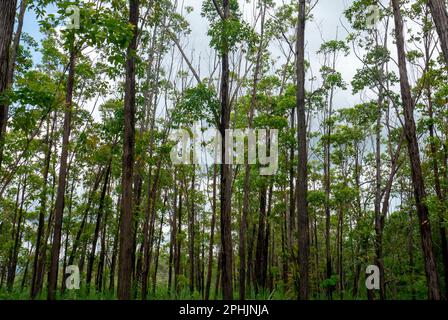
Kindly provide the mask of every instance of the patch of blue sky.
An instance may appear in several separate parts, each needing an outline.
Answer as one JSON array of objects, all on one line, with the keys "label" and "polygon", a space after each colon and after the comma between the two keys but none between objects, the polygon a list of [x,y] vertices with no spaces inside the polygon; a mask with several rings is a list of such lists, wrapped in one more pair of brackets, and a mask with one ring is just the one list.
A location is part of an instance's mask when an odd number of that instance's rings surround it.
[{"label": "patch of blue sky", "polygon": [[[41,32],[41,28],[38,20],[43,18],[42,17],[38,18],[36,12],[32,8],[27,10],[24,18],[23,27],[23,32],[30,36],[38,43],[39,47],[45,35]],[[39,64],[41,61],[42,55],[38,49],[36,50],[32,48],[31,52],[34,64]],[[46,14],[50,13],[57,14],[57,7],[54,5],[49,5],[46,9]]]}]

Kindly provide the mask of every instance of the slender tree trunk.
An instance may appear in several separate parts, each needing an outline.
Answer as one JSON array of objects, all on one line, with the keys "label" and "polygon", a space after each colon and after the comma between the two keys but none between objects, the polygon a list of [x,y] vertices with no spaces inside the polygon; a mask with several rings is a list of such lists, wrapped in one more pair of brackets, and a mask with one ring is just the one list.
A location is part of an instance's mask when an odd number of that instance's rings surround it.
[{"label": "slender tree trunk", "polygon": [[120,221],[120,239],[118,281],[118,298],[121,300],[127,300],[131,298],[132,260],[133,229],[132,194],[132,184],[134,160],[135,136],[135,110],[136,101],[135,97],[136,87],[135,75],[136,71],[136,60],[135,56],[137,48],[139,0],[129,0],[129,21],[133,28],[133,37],[129,45],[127,53],[126,70],[126,81],[124,111],[124,139],[122,181],[122,203],[123,209]]},{"label": "slender tree trunk", "polygon": [[[154,236],[155,227],[156,211],[156,201],[160,171],[161,163],[159,159],[156,171],[153,184],[148,194],[148,201],[146,209],[145,220],[144,232],[143,255],[144,255],[142,273],[142,286],[141,295],[142,300],[146,300],[148,285],[148,278],[152,256],[152,252]],[[148,220],[150,217],[149,226],[148,225]],[[148,182],[148,189],[149,187],[149,181]]]},{"label": "slender tree trunk", "polygon": [[[68,249],[70,232],[71,228],[71,221],[73,205],[73,196],[76,184],[76,180],[72,178],[72,184],[71,184],[69,200],[68,213],[67,219],[68,221],[67,225],[65,227],[65,231],[64,252],[63,265],[62,269],[63,273],[63,279],[61,287],[61,295],[63,295],[66,289],[65,278],[67,263]],[[68,180],[70,179],[68,176]]]},{"label": "slender tree trunk", "polygon": [[415,272],[414,251],[413,229],[414,222],[413,221],[413,213],[411,209],[409,212],[409,216],[408,237],[408,244],[409,266],[410,276],[411,290],[412,300],[416,300],[415,279],[415,275],[414,277]]},{"label": "slender tree trunk", "polygon": [[260,207],[258,228],[257,239],[256,251],[255,256],[255,280],[256,278],[255,286],[255,290],[257,294],[260,289],[265,289],[264,267],[266,263],[264,254],[264,250],[266,233],[266,191],[267,193],[265,182],[264,180],[260,189]]},{"label": "slender tree trunk", "polygon": [[51,130],[50,129],[50,122],[48,121],[47,125],[47,129],[45,145],[45,155],[43,175],[43,184],[42,191],[40,196],[39,219],[35,247],[36,247],[34,256],[30,295],[31,299],[35,299],[40,292],[40,288],[38,285],[38,273],[39,261],[42,259],[41,254],[42,256],[43,245],[42,240],[44,232],[45,222],[45,216],[47,200],[48,186],[47,188],[48,180],[48,176],[50,167],[50,163],[52,150],[53,138],[53,134],[55,129],[56,121],[56,112],[54,112],[54,116],[52,121]]},{"label": "slender tree trunk", "polygon": [[392,0],[393,9],[395,21],[395,30],[400,76],[400,84],[405,122],[404,129],[408,146],[408,150],[411,167],[412,179],[414,189],[414,193],[420,227],[422,249],[428,288],[428,298],[432,300],[440,300],[441,296],[440,293],[438,272],[437,272],[435,259],[432,246],[432,239],[428,208],[425,202],[426,194],[422,172],[416,129],[413,112],[414,108],[414,102],[412,97],[407,73],[405,49],[404,47],[403,24],[402,18],[400,10],[399,0]]},{"label": "slender tree trunk", "polygon": [[211,283],[212,274],[213,260],[213,255],[214,237],[215,233],[216,215],[217,204],[216,201],[216,190],[217,170],[218,168],[216,164],[214,164],[213,176],[212,197],[212,209],[211,226],[208,257],[207,278],[206,282],[205,295],[205,300],[209,300]]},{"label": "slender tree trunk", "polygon": [[[195,203],[194,199],[195,185],[195,165],[193,165],[193,173],[191,185],[191,196],[190,200],[189,221],[188,225],[189,243],[189,265],[190,263],[189,286],[191,295],[195,289]],[[187,194],[188,196],[188,191]]]},{"label": "slender tree trunk", "polygon": [[299,0],[299,17],[297,25],[296,58],[297,88],[296,94],[298,130],[297,129],[298,147],[298,163],[297,192],[298,228],[299,236],[298,242],[299,248],[299,300],[307,300],[309,295],[309,241],[308,218],[307,189],[307,151],[306,132],[305,105],[305,69],[304,46],[306,10],[305,0]]},{"label": "slender tree trunk", "polygon": [[[156,248],[155,257],[154,267],[154,271],[152,279],[152,293],[155,294],[156,289],[157,277],[159,261],[160,246],[162,237],[162,231],[164,220],[164,215],[163,211],[162,211],[159,229],[158,231],[158,235]],[[166,204],[167,198],[165,194],[164,205],[166,208]]]},{"label": "slender tree trunk", "polygon": [[374,205],[375,215],[375,263],[379,269],[380,277],[380,296],[381,300],[385,300],[385,290],[384,267],[382,255],[382,240],[384,225],[385,218],[382,214],[381,209],[381,199],[382,195],[381,188],[382,181],[381,176],[381,133],[382,103],[383,98],[382,89],[380,88],[379,92],[377,117],[376,128],[376,144],[375,161],[376,165],[375,192],[375,201]]},{"label": "slender tree trunk", "polygon": [[[109,287],[109,292],[114,293],[115,289],[115,274],[116,266],[118,251],[119,231],[119,227],[117,225],[117,227],[114,238],[114,242],[112,251],[112,255],[110,268]],[[116,208],[119,213],[119,217],[121,216],[122,208],[121,203],[121,196],[119,196],[117,202]]]},{"label": "slender tree trunk", "polygon": [[87,268],[86,280],[87,290],[89,290],[92,277],[93,268],[95,257],[96,248],[101,226],[102,221],[102,217],[104,209],[104,204],[111,171],[111,160],[110,160],[106,170],[105,179],[101,193],[100,197],[98,210],[93,238],[91,251],[89,257]]},{"label": "slender tree trunk", "polygon": [[[220,132],[222,137],[222,146],[221,185],[220,191],[221,221],[221,234],[222,256],[222,278],[223,300],[233,300],[232,269],[233,249],[232,245],[231,224],[231,200],[232,178],[232,165],[226,163],[227,155],[230,149],[225,138],[226,129],[229,129],[231,108],[229,102],[229,84],[230,80],[229,61],[229,56],[228,49],[225,49],[221,57],[222,68],[221,75],[221,115]],[[230,17],[230,0],[223,0],[223,18],[226,22]],[[223,47],[227,47],[226,43]]]},{"label": "slender tree trunk", "polygon": [[[243,203],[242,216],[240,225],[239,244],[239,299],[244,301],[246,293],[246,278],[245,280],[246,272],[246,238],[247,222],[249,211],[250,178],[250,167],[247,156],[245,159],[245,170],[243,190]],[[256,58],[255,71],[254,70],[253,84],[251,98],[248,121],[248,128],[252,129],[254,113],[257,101],[257,94],[258,84],[262,67],[262,56],[264,48],[264,27],[266,7],[262,1],[261,3],[261,22],[260,41]]]},{"label": "slender tree trunk", "polygon": [[26,284],[27,284],[28,273],[30,260],[31,260],[31,256],[32,250],[33,248],[31,247],[28,253],[28,257],[26,261],[25,268],[23,274],[21,285],[21,287],[20,291],[23,292]]},{"label": "slender tree trunk", "polygon": [[[103,272],[104,274],[106,256],[107,252],[106,241],[106,237],[108,228],[107,227],[108,225],[109,211],[106,211],[102,228],[101,233],[101,244],[100,255],[97,270],[96,283],[96,287],[99,292],[102,292],[105,287],[103,279],[105,278]],[[110,185],[109,183],[108,188],[109,189],[106,193],[110,193]]]},{"label": "slender tree trunk", "polygon": [[180,289],[179,282],[179,278],[181,271],[181,254],[182,240],[180,236],[182,231],[182,191],[180,188],[179,193],[179,198],[178,217],[178,221],[176,241],[176,246],[174,262],[175,278],[174,284],[175,283],[176,294],[178,293]]},{"label": "slender tree trunk", "polygon": [[99,172],[96,175],[94,183],[87,201],[85,211],[84,209],[83,217],[75,238],[73,241],[73,246],[69,258],[68,264],[71,265],[74,263],[78,248],[81,243],[81,237],[84,231],[84,230],[94,198],[105,171],[99,168]]},{"label": "slender tree trunk", "polygon": [[12,249],[12,253],[10,257],[9,262],[7,278],[7,287],[10,292],[13,288],[15,278],[18,259],[19,250],[21,245],[22,227],[23,213],[23,208],[25,200],[25,193],[27,185],[27,177],[25,174],[21,195],[20,206],[18,210],[18,215],[19,214],[18,218],[17,227],[15,230],[14,244]]},{"label": "slender tree trunk", "polygon": [[220,287],[220,282],[222,278],[222,248],[220,248],[218,255],[218,260],[217,273],[215,283],[215,293],[214,295],[215,301],[218,297],[218,295],[220,291],[219,289]]},{"label": "slender tree trunk", "polygon": [[[331,220],[330,203],[331,183],[330,172],[331,168],[330,149],[330,145],[331,125],[329,119],[331,118],[332,110],[332,105],[333,89],[332,87],[330,101],[328,105],[328,109],[326,111],[326,127],[325,129],[326,133],[324,149],[324,175],[325,197],[325,242],[326,264],[326,279],[330,279],[332,276],[331,247],[330,242],[330,232]],[[326,292],[328,300],[332,300],[332,294],[333,288],[330,286],[328,286]],[[334,64],[332,69],[335,69]]]},{"label": "slender tree trunk", "polygon": [[428,2],[439,37],[440,43],[445,60],[446,65],[448,66],[448,14],[445,0],[429,0]]},{"label": "slender tree trunk", "polygon": [[72,107],[72,99],[74,86],[75,66],[76,56],[74,39],[70,49],[70,61],[66,92],[66,107],[64,117],[63,134],[63,138],[59,172],[58,189],[56,198],[55,211],[54,213],[55,221],[53,233],[53,241],[51,255],[51,260],[48,284],[48,300],[56,300],[56,293],[58,274],[59,256],[61,244],[62,220],[63,216],[66,184],[68,168],[67,165],[69,140],[70,138],[71,125]]},{"label": "slender tree trunk", "polygon": [[171,225],[170,235],[169,258],[168,286],[168,295],[171,296],[172,282],[172,278],[173,278],[172,274],[175,257],[176,252],[177,240],[177,193],[178,193],[176,177],[176,170],[174,174],[174,179],[173,183],[174,183],[173,206],[170,225]]}]

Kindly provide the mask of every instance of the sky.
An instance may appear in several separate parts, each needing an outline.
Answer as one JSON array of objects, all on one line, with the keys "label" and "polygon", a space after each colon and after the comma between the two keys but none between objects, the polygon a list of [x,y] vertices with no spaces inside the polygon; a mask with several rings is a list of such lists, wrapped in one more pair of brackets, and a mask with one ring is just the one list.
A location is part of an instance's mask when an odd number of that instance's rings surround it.
[{"label": "sky", "polygon": [[[350,27],[344,16],[344,11],[351,4],[352,0],[319,0],[312,12],[314,18],[306,23],[306,41],[305,56],[310,62],[312,73],[317,75],[322,64],[321,57],[317,53],[322,43],[333,39],[344,40]],[[206,18],[201,16],[202,0],[178,0],[178,8],[190,23],[191,33],[181,39],[181,44],[193,63],[199,71],[202,78],[209,75],[214,53],[210,47],[209,38],[207,34],[209,23]],[[355,55],[351,54],[346,57],[342,56],[338,58],[336,68],[342,75],[345,82],[349,84],[357,68],[362,67]],[[336,90],[334,97],[334,109],[348,107],[360,102],[360,96],[352,96],[350,85],[346,91]],[[28,10],[25,17],[23,30],[30,35],[38,42],[44,37],[39,30],[39,26],[36,15],[32,10]],[[255,1],[239,0],[240,8],[243,14],[243,19],[250,24],[253,16],[253,8]],[[272,68],[272,73],[286,61],[278,47],[278,42],[273,41],[269,49],[273,57],[281,57]],[[93,116],[98,121],[100,117],[95,102],[95,98],[84,106],[89,111],[93,111]],[[39,52],[33,52],[34,63],[39,63],[41,56]],[[47,13],[56,13],[55,6],[47,8]],[[280,5],[289,0],[275,0],[276,4]],[[193,11],[187,14],[185,9],[187,6],[192,7]],[[180,53],[176,50],[176,59],[182,60]],[[164,108],[159,106],[158,115],[163,114]],[[167,64],[171,57],[168,52],[165,59]],[[307,82],[307,89],[311,90],[311,82]],[[108,97],[101,97],[99,103],[103,101]],[[318,126],[319,119],[315,119],[315,125]],[[313,83],[314,90],[319,84]],[[311,77],[309,72],[307,78]]]},{"label": "sky", "polygon": [[[352,0],[320,0],[313,11],[314,20],[308,22],[306,29],[306,56],[309,60],[314,73],[317,73],[321,64],[319,57],[316,53],[320,46],[325,41],[336,39],[336,33],[338,33],[338,39],[344,39],[347,33],[344,27],[349,29],[349,24],[346,20],[343,14],[344,10],[351,4]],[[182,39],[186,52],[196,58],[201,57],[201,73],[205,75],[208,71],[209,63],[209,58],[212,53],[209,44],[209,39],[207,35],[208,21],[200,15],[202,0],[181,0],[179,7],[183,7],[190,6],[194,8],[193,12],[187,15],[187,19],[190,24],[191,33],[188,35],[188,39]],[[359,61],[352,54],[347,57],[340,57],[338,61],[337,69],[341,72],[346,82],[350,82],[356,70],[360,65]],[[39,42],[42,38],[36,16],[32,10],[28,10],[25,17],[23,30]],[[335,107],[352,105],[356,102],[357,98],[352,96],[349,89],[347,92],[340,92],[335,95]],[[246,21],[251,20],[252,4],[254,2],[248,3],[244,0],[240,0],[240,7]],[[40,52],[33,52],[34,61],[38,63],[41,57]],[[272,50],[274,55],[281,55],[280,51],[275,52],[275,44]],[[47,12],[54,13],[55,9],[50,7]],[[284,0],[274,0],[280,5]]]}]

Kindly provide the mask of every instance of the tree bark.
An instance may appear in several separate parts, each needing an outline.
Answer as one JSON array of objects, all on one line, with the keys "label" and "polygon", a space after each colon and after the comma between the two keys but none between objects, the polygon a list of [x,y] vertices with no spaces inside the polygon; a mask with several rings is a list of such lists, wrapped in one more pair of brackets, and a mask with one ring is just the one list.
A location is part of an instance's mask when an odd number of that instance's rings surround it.
[{"label": "tree bark", "polygon": [[[223,300],[233,300],[232,269],[232,264],[233,254],[231,228],[231,198],[232,176],[232,168],[231,164],[226,164],[226,154],[230,149],[226,142],[225,135],[226,129],[229,129],[231,108],[229,102],[229,86],[230,78],[228,45],[227,41],[222,45],[226,48],[222,54],[221,60],[222,65],[221,80],[221,115],[220,132],[222,137],[222,150],[221,154],[222,158],[221,171],[220,205],[221,207],[221,233],[222,255],[222,278]],[[226,22],[230,17],[230,4],[229,0],[223,0],[223,18]]]},{"label": "tree bark", "polygon": [[446,64],[448,68],[448,14],[446,6],[444,0],[430,0],[428,2],[439,37],[440,43]]},{"label": "tree bark", "polygon": [[127,51],[126,72],[125,98],[124,109],[124,139],[122,173],[122,203],[123,209],[120,221],[120,239],[118,281],[118,299],[123,300],[129,300],[131,296],[132,263],[132,259],[131,255],[133,242],[133,221],[132,203],[133,199],[132,194],[132,184],[134,160],[135,136],[135,120],[136,98],[135,100],[136,86],[135,76],[136,70],[136,58],[138,27],[139,0],[129,0],[129,22],[133,27],[133,37],[130,43]]},{"label": "tree bark", "polygon": [[440,300],[441,296],[440,293],[438,271],[437,273],[435,257],[433,252],[431,230],[428,208],[425,202],[426,194],[421,165],[416,129],[413,112],[414,110],[414,102],[411,93],[407,72],[406,60],[403,31],[403,23],[400,9],[399,0],[392,0],[395,24],[395,31],[400,77],[400,84],[404,115],[405,122],[404,129],[408,147],[415,201],[419,220],[424,263],[428,289],[428,298],[431,300]]},{"label": "tree bark", "polygon": [[297,25],[296,56],[296,66],[297,88],[296,92],[297,106],[297,115],[298,127],[297,131],[298,145],[298,163],[297,192],[298,227],[299,237],[298,241],[299,251],[299,300],[307,300],[309,295],[309,241],[308,218],[307,187],[307,154],[306,131],[305,106],[305,67],[304,46],[306,10],[305,0],[299,0],[299,17]]},{"label": "tree bark", "polygon": [[[2,19],[0,19],[0,95],[3,95],[8,88],[8,71],[9,71],[11,62],[10,49],[13,33],[15,18],[17,0],[4,0],[0,2],[0,12],[2,12]],[[4,137],[6,129],[8,114],[8,105],[7,101],[2,101],[0,104],[0,150],[3,150]],[[0,159],[3,157],[0,154]]]},{"label": "tree bark", "polygon": [[56,295],[57,282],[58,274],[59,256],[61,244],[62,221],[65,202],[65,193],[68,168],[67,165],[68,153],[68,149],[71,127],[72,105],[72,101],[74,86],[75,67],[76,55],[74,42],[73,42],[70,49],[70,62],[67,82],[66,97],[65,101],[66,107],[64,116],[63,135],[62,148],[60,160],[58,187],[54,215],[55,221],[53,233],[53,241],[51,255],[51,261],[48,282],[48,300],[56,300]]},{"label": "tree bark", "polygon": [[208,257],[207,278],[206,282],[205,295],[205,300],[209,300],[211,283],[212,273],[213,259],[213,255],[214,237],[215,233],[216,215],[217,204],[216,203],[216,194],[217,166],[215,163],[213,172],[212,201],[212,209],[211,226]]}]

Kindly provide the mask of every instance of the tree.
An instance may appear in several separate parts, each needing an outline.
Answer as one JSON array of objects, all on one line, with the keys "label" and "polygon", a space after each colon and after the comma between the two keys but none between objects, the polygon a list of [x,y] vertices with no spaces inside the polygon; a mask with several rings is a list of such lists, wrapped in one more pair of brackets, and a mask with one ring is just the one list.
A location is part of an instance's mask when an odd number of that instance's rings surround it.
[{"label": "tree", "polygon": [[73,32],[70,48],[70,55],[69,66],[66,89],[65,106],[62,148],[60,162],[58,181],[58,185],[54,215],[54,221],[53,240],[51,252],[51,261],[48,282],[48,300],[55,300],[58,276],[59,257],[61,244],[62,221],[65,203],[65,194],[68,170],[67,163],[71,127],[72,107],[72,101],[75,77],[75,67],[77,51],[75,44],[74,34]]},{"label": "tree", "polygon": [[420,227],[421,239],[428,289],[428,297],[432,300],[440,300],[441,296],[440,294],[439,281],[435,258],[433,251],[431,229],[427,204],[425,203],[426,193],[422,172],[419,148],[416,133],[416,128],[414,118],[414,102],[412,97],[407,73],[406,58],[404,45],[403,26],[403,22],[400,10],[400,5],[399,0],[392,0],[395,25],[395,33],[399,67],[401,95],[403,105],[404,121],[404,130],[408,147],[408,153],[411,166],[412,180],[415,200]]},{"label": "tree", "polygon": [[308,183],[307,164],[308,160],[307,151],[307,132],[305,114],[305,59],[304,55],[305,39],[305,31],[306,9],[305,0],[299,0],[299,17],[297,25],[297,34],[295,51],[296,53],[296,74],[297,88],[296,95],[298,128],[297,126],[298,152],[299,156],[298,158],[297,193],[298,230],[299,234],[298,244],[299,246],[299,299],[304,300],[308,299],[309,291],[309,237],[307,192],[308,188],[307,183]]},{"label": "tree", "polygon": [[[232,176],[232,166],[227,163],[227,154],[231,148],[227,144],[226,139],[222,138],[221,164],[220,195],[221,220],[222,272],[222,278],[223,298],[226,300],[233,300],[233,284],[232,268],[233,270],[232,260],[233,252],[231,230],[231,198]],[[229,128],[231,108],[229,102],[229,78],[230,74],[229,65],[229,45],[228,40],[224,37],[223,49],[221,53],[221,85],[220,89],[221,101],[221,111],[220,132],[222,137],[225,137],[225,131]],[[229,22],[230,12],[230,0],[223,0],[223,10],[219,11],[224,25]]]},{"label": "tree", "polygon": [[126,57],[126,71],[125,92],[124,115],[124,141],[123,152],[122,175],[122,211],[120,221],[119,265],[118,274],[118,298],[122,300],[127,300],[131,298],[131,286],[132,264],[131,256],[133,239],[133,226],[132,185],[134,161],[135,133],[135,111],[136,106],[135,91],[136,93],[135,70],[137,45],[139,4],[139,0],[129,0],[129,21],[132,26],[132,38],[129,44]]}]

